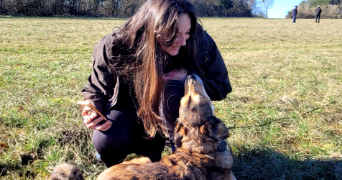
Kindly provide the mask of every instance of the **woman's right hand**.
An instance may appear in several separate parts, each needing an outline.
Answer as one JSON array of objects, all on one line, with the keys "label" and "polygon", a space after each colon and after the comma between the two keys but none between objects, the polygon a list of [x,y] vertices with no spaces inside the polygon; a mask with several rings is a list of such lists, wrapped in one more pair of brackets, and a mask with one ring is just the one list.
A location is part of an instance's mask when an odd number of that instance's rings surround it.
[{"label": "woman's right hand", "polygon": [[[83,108],[82,114],[84,122],[84,123],[87,127],[88,128],[95,130],[106,131],[111,127],[112,123],[111,121],[107,120],[106,120],[101,116],[100,116],[93,110],[89,107],[87,107],[87,106]],[[104,121],[104,123],[99,123],[102,121]]]},{"label": "woman's right hand", "polygon": [[187,71],[184,69],[175,69],[177,70],[173,70],[168,73],[164,74],[163,77],[164,82],[170,81],[171,80],[175,80],[184,81],[186,79],[187,75]]}]

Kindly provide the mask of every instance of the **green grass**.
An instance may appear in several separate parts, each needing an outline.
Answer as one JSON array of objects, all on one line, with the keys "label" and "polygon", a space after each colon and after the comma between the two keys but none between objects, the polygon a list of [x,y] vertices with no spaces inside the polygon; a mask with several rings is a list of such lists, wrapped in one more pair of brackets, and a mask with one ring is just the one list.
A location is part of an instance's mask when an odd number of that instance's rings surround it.
[{"label": "green grass", "polygon": [[[225,100],[214,103],[217,116],[225,122],[231,133],[229,140],[234,156],[235,163],[233,170],[238,179],[342,179],[342,59],[342,32],[340,27],[342,20],[322,19],[320,24],[315,24],[313,19],[299,19],[295,25],[288,19],[208,18],[201,18],[204,27],[216,41],[228,69],[233,91]],[[91,142],[91,131],[85,128],[76,102],[82,98],[80,91],[84,86],[91,69],[91,55],[94,45],[104,36],[112,31],[113,27],[123,23],[126,19],[104,18],[26,18],[0,17],[0,175],[0,179],[46,179],[55,165],[60,162],[72,162],[77,164],[84,172],[87,179],[94,179],[105,167],[94,159],[94,149]]]}]

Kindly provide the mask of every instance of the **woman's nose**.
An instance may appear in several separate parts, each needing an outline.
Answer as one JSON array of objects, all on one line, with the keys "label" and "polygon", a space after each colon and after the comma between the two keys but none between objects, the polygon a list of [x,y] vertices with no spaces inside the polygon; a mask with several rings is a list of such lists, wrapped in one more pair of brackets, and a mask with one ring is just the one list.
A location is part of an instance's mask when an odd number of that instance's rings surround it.
[{"label": "woman's nose", "polygon": [[178,44],[182,46],[185,46],[186,44],[186,39],[185,35],[179,35],[178,38]]}]

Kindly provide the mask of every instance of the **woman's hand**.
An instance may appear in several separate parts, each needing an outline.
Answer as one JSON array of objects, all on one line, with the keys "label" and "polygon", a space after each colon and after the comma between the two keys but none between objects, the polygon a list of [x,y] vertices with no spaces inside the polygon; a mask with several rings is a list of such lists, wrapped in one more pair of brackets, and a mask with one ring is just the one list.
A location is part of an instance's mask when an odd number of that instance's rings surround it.
[{"label": "woman's hand", "polygon": [[[107,120],[106,120],[101,116],[100,116],[93,110],[89,107],[87,106],[83,108],[82,114],[84,122],[84,123],[87,127],[88,128],[95,130],[106,131],[111,127],[112,123],[111,121]],[[103,121],[105,122],[103,123],[99,123]]]},{"label": "woman's hand", "polygon": [[163,75],[164,82],[171,80],[177,80],[184,81],[186,79],[187,75],[187,71],[184,69],[176,69],[178,70],[173,70],[168,73],[164,74],[164,77]]}]

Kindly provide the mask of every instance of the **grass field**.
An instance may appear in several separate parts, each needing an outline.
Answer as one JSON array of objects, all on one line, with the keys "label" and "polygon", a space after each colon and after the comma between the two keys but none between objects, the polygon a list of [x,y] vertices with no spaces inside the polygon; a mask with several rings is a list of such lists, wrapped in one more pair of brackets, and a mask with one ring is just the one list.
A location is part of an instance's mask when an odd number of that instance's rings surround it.
[{"label": "grass field", "polygon": [[[216,41],[228,69],[233,91],[225,100],[215,103],[216,115],[225,122],[231,133],[229,143],[233,151],[235,164],[233,170],[238,179],[342,179],[342,33],[341,28],[342,20],[322,19],[320,24],[315,24],[314,20],[300,19],[294,25],[291,20],[279,19],[255,19],[201,18],[204,27]],[[91,131],[84,127],[77,102],[82,99],[81,91],[91,70],[91,55],[94,45],[105,35],[111,32],[114,26],[122,24],[126,19],[102,18],[98,19],[88,18],[24,18],[0,17],[0,174],[0,179],[46,179],[55,165],[61,162],[74,162],[83,170],[87,179],[93,179],[105,168],[103,164],[96,161],[91,141]]]}]

